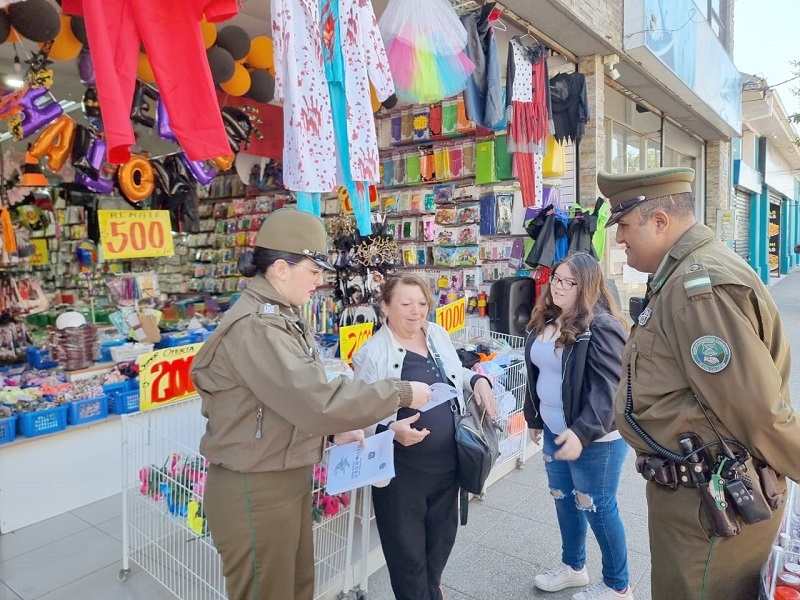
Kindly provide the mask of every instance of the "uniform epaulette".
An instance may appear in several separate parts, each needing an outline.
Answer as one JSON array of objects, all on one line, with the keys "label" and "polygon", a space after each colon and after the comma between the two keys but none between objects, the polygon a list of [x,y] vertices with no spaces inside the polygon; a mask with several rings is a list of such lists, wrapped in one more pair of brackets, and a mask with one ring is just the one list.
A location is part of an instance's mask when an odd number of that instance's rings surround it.
[{"label": "uniform epaulette", "polygon": [[687,297],[691,298],[697,296],[704,294],[709,294],[713,291],[710,277],[706,268],[700,264],[694,263],[688,267],[683,277],[683,284]]}]

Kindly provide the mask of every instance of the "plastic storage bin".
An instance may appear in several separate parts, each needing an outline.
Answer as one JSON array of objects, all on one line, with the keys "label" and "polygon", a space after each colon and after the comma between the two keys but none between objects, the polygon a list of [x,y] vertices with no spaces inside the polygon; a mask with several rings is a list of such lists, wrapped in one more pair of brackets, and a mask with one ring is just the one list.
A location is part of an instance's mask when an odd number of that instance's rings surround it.
[{"label": "plastic storage bin", "polygon": [[16,434],[16,427],[17,415],[15,414],[10,417],[0,419],[0,445],[14,441]]},{"label": "plastic storage bin", "polygon": [[113,359],[111,353],[111,348],[121,346],[125,344],[125,340],[116,340],[112,341],[108,341],[101,343],[100,348],[100,353],[99,362],[111,362]]},{"label": "plastic storage bin", "polygon": [[127,414],[139,411],[140,401],[140,393],[138,389],[118,392],[109,397],[108,404],[109,411],[115,414]]},{"label": "plastic storage bin", "polygon": [[72,425],[77,425],[105,419],[108,415],[108,396],[104,395],[93,398],[72,401],[68,403],[68,422]]},{"label": "plastic storage bin", "polygon": [[48,369],[57,367],[59,364],[51,359],[49,349],[44,349],[34,346],[29,346],[26,350],[26,355],[28,363],[34,368],[39,369]]},{"label": "plastic storage bin", "polygon": [[109,396],[109,397],[119,392],[123,392],[128,390],[128,380],[107,384],[102,385],[103,390],[105,395]]},{"label": "plastic storage bin", "polygon": [[29,438],[65,430],[67,425],[67,412],[69,407],[64,405],[49,409],[28,413],[22,413],[18,414],[17,425],[17,433]]}]

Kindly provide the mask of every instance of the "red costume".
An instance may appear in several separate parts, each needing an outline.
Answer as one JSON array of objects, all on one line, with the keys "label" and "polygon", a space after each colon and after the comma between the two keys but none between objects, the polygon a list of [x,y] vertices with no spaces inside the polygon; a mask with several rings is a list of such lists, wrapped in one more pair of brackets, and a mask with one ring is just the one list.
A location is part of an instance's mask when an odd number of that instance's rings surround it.
[{"label": "red costume", "polygon": [[115,164],[127,163],[134,138],[130,118],[140,46],[143,42],[170,120],[170,125],[180,144],[190,160],[205,160],[231,153],[214,89],[199,23],[204,14],[208,21],[223,21],[238,13],[238,0],[63,0],[63,13],[84,16],[94,67],[103,123],[108,146],[108,161]]}]

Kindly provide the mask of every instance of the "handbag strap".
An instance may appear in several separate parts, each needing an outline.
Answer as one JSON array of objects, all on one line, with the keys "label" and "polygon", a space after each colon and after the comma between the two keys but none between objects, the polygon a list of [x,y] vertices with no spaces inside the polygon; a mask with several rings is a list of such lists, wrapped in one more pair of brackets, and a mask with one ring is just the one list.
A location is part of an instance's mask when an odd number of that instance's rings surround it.
[{"label": "handbag strap", "polygon": [[[432,338],[433,337],[427,339],[430,346],[432,357],[439,371],[442,382],[449,383],[449,380],[444,369],[440,354],[438,352]],[[464,415],[466,410],[464,405],[458,401],[458,397],[451,400],[451,406],[454,407],[454,413],[457,409],[460,415]]]}]

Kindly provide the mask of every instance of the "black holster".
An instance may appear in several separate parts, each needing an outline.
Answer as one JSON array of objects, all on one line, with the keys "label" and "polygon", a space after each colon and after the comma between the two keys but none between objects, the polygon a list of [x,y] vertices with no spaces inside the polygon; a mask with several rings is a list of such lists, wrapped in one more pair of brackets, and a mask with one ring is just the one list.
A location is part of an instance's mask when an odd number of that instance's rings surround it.
[{"label": "black holster", "polygon": [[710,467],[713,463],[707,450],[698,450],[703,445],[700,439],[695,433],[684,433],[679,436],[679,443],[687,457],[687,461],[678,467],[679,474],[686,473],[690,479],[694,481],[706,513],[711,523],[714,535],[718,537],[731,537],[740,533],[741,528],[731,504],[726,500],[724,490],[724,481],[713,473]]}]

